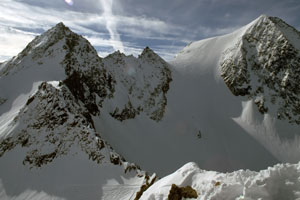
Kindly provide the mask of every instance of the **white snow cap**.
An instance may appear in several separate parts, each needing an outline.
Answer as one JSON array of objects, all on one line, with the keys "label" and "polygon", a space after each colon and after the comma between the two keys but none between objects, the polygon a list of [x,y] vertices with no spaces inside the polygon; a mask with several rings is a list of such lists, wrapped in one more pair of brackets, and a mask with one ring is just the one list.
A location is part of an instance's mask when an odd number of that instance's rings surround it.
[{"label": "white snow cap", "polygon": [[164,200],[168,199],[168,195],[172,184],[175,184],[181,187],[190,186],[197,191],[198,197],[197,199],[205,200],[209,199],[214,200],[222,199],[223,200],[254,200],[258,199],[269,200],[292,200],[300,198],[300,163],[296,164],[279,164],[264,170],[258,172],[254,172],[249,170],[241,170],[229,173],[221,173],[213,171],[207,171],[199,169],[195,163],[188,163],[174,173],[163,178],[150,187],[143,195],[141,199],[144,200]]}]

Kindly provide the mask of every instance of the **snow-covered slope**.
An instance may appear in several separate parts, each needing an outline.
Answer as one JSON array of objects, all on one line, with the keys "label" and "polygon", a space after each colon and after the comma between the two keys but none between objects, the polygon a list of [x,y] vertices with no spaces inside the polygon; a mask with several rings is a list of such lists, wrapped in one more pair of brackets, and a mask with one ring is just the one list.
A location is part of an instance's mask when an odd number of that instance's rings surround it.
[{"label": "snow-covered slope", "polygon": [[288,25],[280,19],[263,15],[249,24],[230,34],[193,43],[185,48],[177,57],[173,62],[176,69],[187,76],[192,76],[196,73],[196,79],[200,79],[204,77],[211,76],[209,85],[210,89],[215,87],[221,89],[224,81],[234,96],[240,96],[231,100],[224,95],[220,95],[220,91],[214,91],[214,96],[207,97],[218,103],[204,103],[210,108],[217,109],[216,115],[223,115],[227,118],[232,119],[249,134],[264,146],[274,157],[283,162],[298,162],[300,159],[299,155],[300,150],[299,145],[300,128],[297,122],[299,115],[299,90],[297,82],[300,81],[299,77],[300,33],[292,27]]},{"label": "snow-covered slope", "polygon": [[[260,113],[260,106],[256,107],[258,100],[263,98],[271,100],[271,95],[268,90],[256,95],[236,96],[227,81],[236,74],[243,76],[239,71],[235,73],[234,69],[241,69],[237,66],[223,64],[231,60],[240,58],[244,53],[241,44],[246,45],[243,38],[252,36],[256,39],[249,51],[255,52],[256,47],[263,47],[265,41],[274,41],[272,52],[280,54],[281,50],[277,45],[277,36],[287,35],[293,39],[284,41],[294,46],[294,50],[298,51],[298,42],[297,37],[298,32],[282,22],[273,23],[278,19],[262,16],[231,34],[195,42],[183,49],[171,63],[172,79],[167,95],[166,112],[161,121],[154,122],[142,114],[132,119],[116,123],[104,110],[99,119],[95,120],[96,129],[103,133],[103,137],[119,152],[130,160],[135,160],[141,167],[150,171],[154,171],[161,175],[169,173],[189,161],[193,161],[199,164],[201,168],[228,171],[244,168],[258,170],[279,162],[296,162],[300,161],[299,134],[299,125],[283,118],[277,119],[277,108],[281,101],[279,96],[276,104],[270,104],[269,112]],[[290,70],[294,69],[294,74],[298,74],[297,62],[294,68],[288,64],[283,67]],[[258,60],[263,60],[265,55],[259,53],[251,56]],[[297,57],[290,53],[287,62],[293,62]],[[249,63],[248,72],[252,74],[257,73],[252,69],[253,63]],[[267,33],[270,29],[270,34],[258,34],[257,27],[263,33]],[[250,87],[255,88],[255,75]],[[287,90],[277,93],[288,94]],[[263,63],[260,63],[261,69],[263,69]],[[293,107],[298,107],[296,101]]]},{"label": "snow-covered slope", "polygon": [[16,57],[1,65],[0,78],[2,99],[0,120],[1,124],[0,135],[0,191],[1,199],[94,199],[125,199],[134,198],[142,185],[151,178],[136,165],[126,162],[124,158],[118,154],[101,138],[100,133],[95,130],[92,116],[100,114],[100,108],[104,99],[111,97],[114,89],[112,76],[106,71],[102,62],[94,48],[90,45],[88,41],[72,32],[61,23],[42,35],[36,38]]},{"label": "snow-covered slope", "polygon": [[[277,18],[261,16],[250,24],[228,35],[195,42],[185,48],[172,63],[175,69],[184,77],[189,77],[190,85],[185,83],[188,88],[197,85],[198,95],[192,94],[193,99],[197,99],[199,105],[205,105],[196,112],[204,113],[205,117],[210,119],[203,124],[201,128],[217,126],[214,131],[227,136],[223,138],[223,144],[230,140],[231,148],[248,159],[256,147],[243,145],[238,149],[236,144],[234,144],[232,131],[250,135],[277,159],[282,162],[291,162],[299,164],[279,164],[257,172],[246,170],[240,170],[229,173],[202,170],[194,163],[188,163],[174,173],[163,178],[150,187],[143,195],[141,199],[153,199],[160,200],[183,196],[192,198],[196,194],[197,198],[192,199],[300,199],[300,156],[299,126],[297,121],[299,116],[299,91],[297,83],[299,82],[299,55],[300,35],[298,31]],[[225,90],[227,86],[232,94],[239,97],[232,98]],[[233,124],[238,124],[244,131],[233,128]],[[235,155],[229,151],[227,146],[227,152],[232,159]],[[257,163],[262,161],[257,155],[257,160],[251,161]],[[238,143],[242,143],[244,138],[240,136]],[[242,157],[239,161],[245,162]],[[202,136],[206,133],[201,131]],[[223,161],[220,165],[225,166]],[[201,79],[205,79],[202,83]]]},{"label": "snow-covered slope", "polygon": [[252,200],[256,199],[273,200],[294,200],[300,198],[300,163],[296,164],[279,164],[264,170],[257,172],[246,170],[240,170],[229,173],[221,173],[213,171],[208,171],[200,169],[195,163],[188,163],[175,172],[161,179],[153,185],[145,192],[141,198],[141,200],[165,200],[173,194],[170,191],[172,184],[174,184],[179,187],[191,186],[193,190],[197,193],[198,198],[192,198],[190,199],[208,200],[206,199],[215,200]]},{"label": "snow-covered slope", "polygon": [[[16,57],[0,65],[0,180],[0,197],[8,199],[52,199],[133,199],[154,182],[155,175],[150,177],[136,165],[131,163],[136,163],[144,170],[163,176],[170,173],[186,163],[193,161],[203,169],[226,171],[245,169],[259,170],[280,162],[300,162],[299,93],[299,55],[300,45],[299,33],[279,19],[262,16],[231,34],[195,42],[183,49],[171,63],[167,63],[147,46],[138,58],[116,52],[102,59],[86,39],[74,33],[61,23],[35,39]],[[245,172],[245,177],[255,177],[251,174]],[[201,172],[196,167],[192,166],[193,171]],[[207,195],[218,194],[207,191]]]}]

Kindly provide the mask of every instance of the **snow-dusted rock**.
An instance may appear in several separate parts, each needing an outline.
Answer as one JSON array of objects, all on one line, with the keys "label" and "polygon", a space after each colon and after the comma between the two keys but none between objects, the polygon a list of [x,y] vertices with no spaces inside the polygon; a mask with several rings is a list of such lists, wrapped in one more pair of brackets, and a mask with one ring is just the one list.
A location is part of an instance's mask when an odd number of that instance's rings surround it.
[{"label": "snow-dusted rock", "polygon": [[[87,40],[71,31],[61,23],[36,38],[16,57],[1,65],[0,77],[1,89],[0,128],[0,178],[3,182],[0,188],[0,193],[4,199],[18,198],[49,199],[55,198],[60,199],[82,199],[81,193],[85,194],[87,199],[95,199],[101,197],[105,199],[127,199],[135,196],[145,181],[149,179],[148,175],[135,164],[126,162],[124,158],[113,150],[111,146],[101,138],[101,134],[94,127],[93,116],[101,115],[102,104],[105,99],[114,98],[116,79],[106,70],[101,58]],[[72,184],[84,184],[80,191],[71,191],[77,188]],[[123,184],[123,193],[114,190]],[[56,177],[60,170],[64,172],[64,176]],[[111,183],[109,179],[121,179],[123,180]],[[56,186],[62,182],[61,187],[69,189],[61,190]],[[32,182],[28,183],[21,181],[29,178]],[[45,184],[40,183],[46,178]],[[91,188],[84,186],[92,184]],[[70,171],[65,170],[72,167]]]},{"label": "snow-dusted rock", "polygon": [[300,198],[300,163],[296,164],[279,164],[264,170],[257,172],[246,170],[241,170],[229,173],[218,173],[220,172],[202,170],[194,163],[188,163],[175,172],[161,179],[154,184],[145,192],[141,198],[141,200],[167,200],[172,184],[175,184],[182,187],[185,186],[190,186],[197,191],[198,197],[199,200],[220,200],[218,199],[227,200],[253,200],[257,199],[272,200],[279,200],[281,199],[292,200]]},{"label": "snow-dusted rock", "polygon": [[276,115],[278,119],[286,120],[292,123],[300,124],[300,89],[299,85],[300,77],[300,33],[295,29],[278,18],[273,17],[261,16],[255,23],[248,28],[238,42],[224,51],[224,56],[221,61],[221,75],[227,85],[234,95],[247,97],[255,100],[255,103],[261,113],[265,113],[269,112]]},{"label": "snow-dusted rock", "polygon": [[116,52],[103,59],[105,67],[113,76],[115,81],[115,93],[113,94],[113,98],[108,101],[109,106],[111,107],[110,114],[112,117],[121,121],[134,118],[142,112],[146,113],[149,118],[156,121],[160,121],[164,115],[167,103],[167,98],[166,96],[169,89],[169,86],[172,79],[171,71],[168,64],[148,47],[147,46],[138,58],[131,56],[126,56],[120,52]]}]

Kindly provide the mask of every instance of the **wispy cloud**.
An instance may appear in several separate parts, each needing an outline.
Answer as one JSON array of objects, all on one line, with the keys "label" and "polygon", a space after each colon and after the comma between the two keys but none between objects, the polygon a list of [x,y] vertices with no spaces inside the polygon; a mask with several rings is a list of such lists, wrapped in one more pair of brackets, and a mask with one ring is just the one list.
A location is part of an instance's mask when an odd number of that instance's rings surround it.
[{"label": "wispy cloud", "polygon": [[[169,24],[161,20],[152,17],[152,18],[133,16],[124,16],[113,13],[114,0],[98,0],[100,5],[99,13],[92,12],[90,13],[71,10],[76,3],[68,9],[55,9],[55,7],[45,7],[38,5],[28,4],[21,1],[9,0],[0,0],[0,7],[1,11],[0,16],[0,39],[1,43],[0,54],[2,61],[7,58],[15,55],[22,50],[35,35],[40,34],[53,26],[58,22],[62,21],[74,31],[85,36],[95,46],[101,47],[102,52],[104,47],[108,47],[106,52],[112,53],[111,46],[115,50],[120,50],[127,54],[132,54],[137,55],[147,45],[147,40],[159,40],[170,41],[175,40],[176,34],[183,30],[178,27]],[[135,40],[137,38],[144,41],[142,44],[138,44]],[[129,41],[122,41],[120,37],[129,38]],[[100,54],[105,56],[105,53]]]},{"label": "wispy cloud", "polygon": [[112,45],[115,50],[119,50],[122,52],[124,52],[124,47],[117,30],[117,24],[115,18],[115,17],[112,12],[113,0],[100,0],[102,6],[104,11],[103,13],[103,17],[104,17],[106,23],[106,27],[109,32],[110,36],[110,40],[112,41]]},{"label": "wispy cloud", "polygon": [[0,27],[0,62],[4,61],[13,56],[18,54],[35,36],[35,34],[33,33],[26,32],[7,27]]},{"label": "wispy cloud", "polygon": [[279,16],[299,29],[299,11],[300,3],[293,0],[279,1],[281,0],[266,0],[262,2],[258,0],[248,1],[230,0],[226,1],[218,0],[187,1],[175,0],[154,0],[150,1],[146,0],[55,0],[0,0],[0,42],[0,60],[6,59],[11,56],[15,55],[23,49],[26,45],[36,34],[40,34],[61,21],[63,22],[75,32],[88,38],[102,57],[116,50],[122,51],[126,54],[138,55],[145,46],[149,46],[160,55],[166,59],[170,59],[184,46],[190,42],[214,36],[221,35],[231,32],[244,25],[250,22],[263,13],[271,15]]}]

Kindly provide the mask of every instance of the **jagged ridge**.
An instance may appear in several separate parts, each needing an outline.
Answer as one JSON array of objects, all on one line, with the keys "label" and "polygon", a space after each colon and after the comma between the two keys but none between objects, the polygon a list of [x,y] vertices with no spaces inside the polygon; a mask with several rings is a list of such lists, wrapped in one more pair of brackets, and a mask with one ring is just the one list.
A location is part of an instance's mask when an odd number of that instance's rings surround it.
[{"label": "jagged ridge", "polygon": [[[114,98],[110,99],[110,104],[118,106],[112,108],[110,114],[113,117],[121,121],[134,118],[142,112],[145,112],[152,120],[159,121],[163,118],[167,101],[166,94],[169,89],[169,85],[172,79],[171,71],[167,63],[156,54],[147,46],[138,58],[131,56],[127,56],[119,52],[117,52],[108,56],[103,60],[105,67],[110,73],[114,75],[116,82],[116,91],[114,95]],[[128,91],[128,93],[124,95],[124,91]]]},{"label": "jagged ridge", "polygon": [[72,153],[72,149],[78,148],[87,153],[90,159],[94,160],[100,164],[104,158],[111,158],[111,162],[115,164],[120,164],[125,161],[124,159],[113,151],[110,146],[105,143],[94,129],[92,120],[88,111],[80,105],[66,86],[59,82],[49,83],[45,82],[40,85],[37,93],[28,100],[25,107],[21,110],[19,115],[14,121],[22,125],[15,130],[13,136],[8,137],[1,142],[0,149],[0,156],[19,145],[23,147],[27,154],[22,164],[27,164],[32,167],[39,167],[53,161],[55,158]]},{"label": "jagged ridge", "polygon": [[[74,33],[61,22],[54,27],[35,39],[16,57],[8,62],[1,72],[1,76],[11,76],[23,69],[42,66],[45,59],[58,58],[58,64],[52,63],[54,68],[62,68],[66,78],[59,82],[43,83],[38,87],[38,91],[30,97],[10,126],[15,127],[12,133],[1,140],[0,156],[19,145],[26,149],[27,154],[23,163],[39,167],[50,162],[60,156],[69,154],[74,146],[78,146],[83,151],[87,153],[90,158],[98,163],[108,155],[103,156],[101,149],[107,146],[96,131],[93,123],[92,116],[100,116],[104,100],[114,101],[112,116],[120,121],[132,118],[144,111],[148,114],[150,118],[157,121],[162,119],[167,101],[166,96],[171,78],[171,73],[167,63],[147,47],[139,58],[129,57],[117,52],[103,60],[98,55],[96,51],[86,39]],[[136,68],[137,76],[132,76],[123,72],[123,68],[130,65]],[[110,157],[110,161],[115,164],[120,164],[125,160],[118,155],[113,153]],[[136,101],[137,97],[135,90],[141,91],[140,101]],[[146,74],[140,66],[145,64],[148,69]],[[149,86],[154,79],[157,80],[154,85]],[[116,91],[116,87],[123,89]],[[124,105],[125,96],[125,108],[120,107]],[[1,99],[1,104],[6,101]],[[119,106],[122,110],[118,112]],[[128,59],[133,62],[128,63]]]}]

